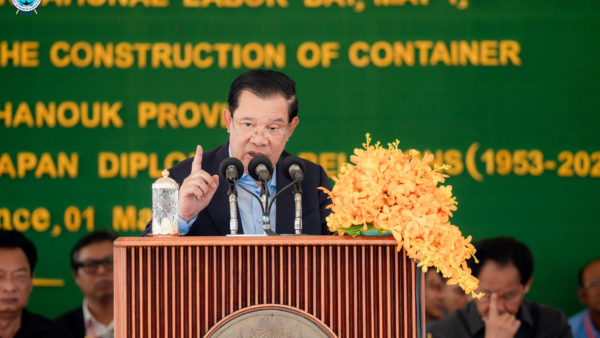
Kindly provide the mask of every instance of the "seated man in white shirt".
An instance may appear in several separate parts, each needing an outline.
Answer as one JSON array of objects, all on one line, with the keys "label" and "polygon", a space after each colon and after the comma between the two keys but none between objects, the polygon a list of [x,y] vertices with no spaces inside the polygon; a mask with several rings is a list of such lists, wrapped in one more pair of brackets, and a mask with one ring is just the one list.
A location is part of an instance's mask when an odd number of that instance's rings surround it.
[{"label": "seated man in white shirt", "polygon": [[72,272],[76,283],[82,291],[84,297],[82,306],[75,309],[59,317],[56,321],[71,330],[75,337],[85,337],[108,338],[114,336],[113,319],[113,241],[118,237],[114,234],[104,231],[96,231],[85,236],[76,243],[71,252],[71,262]]}]

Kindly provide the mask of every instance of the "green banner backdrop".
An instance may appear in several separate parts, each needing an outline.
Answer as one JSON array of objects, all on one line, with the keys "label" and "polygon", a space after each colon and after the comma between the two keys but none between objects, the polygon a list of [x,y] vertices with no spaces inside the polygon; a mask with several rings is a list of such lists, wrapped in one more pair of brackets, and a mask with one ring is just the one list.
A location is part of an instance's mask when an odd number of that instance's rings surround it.
[{"label": "green banner backdrop", "polygon": [[197,143],[210,150],[228,139],[220,113],[226,105],[228,86],[236,76],[247,69],[262,67],[284,71],[297,82],[301,121],[286,149],[323,165],[332,176],[362,142],[366,132],[384,143],[399,139],[401,148],[433,151],[437,161],[453,165],[447,183],[453,185],[459,205],[452,222],[475,239],[508,234],[530,245],[535,257],[534,283],[528,298],[560,307],[570,316],[580,308],[575,295],[577,269],[599,253],[600,164],[599,69],[600,3],[596,1],[350,0],[44,0],[35,12],[18,12],[10,0],[0,0],[0,145],[0,227],[21,230],[36,243],[40,256],[36,277],[40,279],[28,307],[52,318],[81,303],[80,295],[70,275],[68,252],[77,239],[93,229],[112,229],[124,236],[137,236],[151,216],[151,184],[161,170],[192,154]]}]

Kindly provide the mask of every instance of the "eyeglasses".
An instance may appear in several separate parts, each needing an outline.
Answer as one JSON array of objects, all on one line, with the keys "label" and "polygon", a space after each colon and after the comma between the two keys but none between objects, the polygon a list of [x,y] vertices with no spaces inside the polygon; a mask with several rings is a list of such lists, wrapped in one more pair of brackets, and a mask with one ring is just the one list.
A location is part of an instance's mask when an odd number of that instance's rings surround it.
[{"label": "eyeglasses", "polygon": [[88,260],[76,263],[76,269],[82,268],[85,273],[92,275],[96,274],[100,265],[102,265],[106,271],[110,272],[113,271],[113,263],[114,261],[112,256],[99,260]]},{"label": "eyeglasses", "polygon": [[594,288],[600,288],[600,280],[596,280],[594,281],[590,281],[586,283],[583,285],[585,289]]},{"label": "eyeglasses", "polygon": [[[498,294],[498,300],[502,300],[508,302],[512,301],[512,300],[516,299],[519,294],[519,290],[512,290],[508,292],[507,292],[502,295]],[[493,292],[489,290],[483,290],[481,291],[485,294],[480,299],[480,300],[485,301],[489,301]]]},{"label": "eyeglasses", "polygon": [[261,127],[254,122],[246,121],[238,121],[232,118],[233,123],[232,124],[237,131],[242,134],[252,136],[256,135],[260,131],[264,132],[264,135],[275,138],[280,137],[285,137],[289,129],[289,124],[272,124],[268,126]]}]

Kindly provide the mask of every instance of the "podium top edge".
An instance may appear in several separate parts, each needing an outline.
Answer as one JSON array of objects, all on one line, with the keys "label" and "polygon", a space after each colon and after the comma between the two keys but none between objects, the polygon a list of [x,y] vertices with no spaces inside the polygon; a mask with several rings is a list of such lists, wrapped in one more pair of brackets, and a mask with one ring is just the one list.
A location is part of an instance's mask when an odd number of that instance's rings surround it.
[{"label": "podium top edge", "polygon": [[114,247],[164,247],[171,246],[175,247],[190,246],[391,246],[395,247],[398,245],[392,236],[360,236],[352,237],[348,236],[326,235],[312,235],[288,236],[285,235],[281,236],[184,236],[162,237],[119,237],[114,243]]}]

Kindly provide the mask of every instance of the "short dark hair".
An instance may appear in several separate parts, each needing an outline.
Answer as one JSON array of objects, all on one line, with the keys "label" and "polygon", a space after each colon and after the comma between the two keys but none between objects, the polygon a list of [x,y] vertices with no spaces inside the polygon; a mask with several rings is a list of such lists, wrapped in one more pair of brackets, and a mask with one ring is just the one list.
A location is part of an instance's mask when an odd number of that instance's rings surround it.
[{"label": "short dark hair", "polygon": [[37,251],[35,246],[32,241],[27,238],[21,233],[19,231],[11,230],[0,230],[0,248],[18,248],[22,249],[27,258],[30,268],[32,274],[33,274],[37,261]]},{"label": "short dark hair", "polygon": [[71,251],[70,256],[70,261],[72,270],[76,271],[78,267],[77,256],[81,249],[91,244],[101,242],[108,241],[112,242],[118,238],[117,234],[103,230],[98,230],[100,231],[95,231],[81,238],[74,246]]},{"label": "short dark hair", "polygon": [[288,111],[289,123],[298,113],[298,101],[296,96],[295,83],[286,75],[277,71],[262,69],[255,69],[244,73],[238,76],[231,84],[228,99],[229,109],[232,115],[237,108],[240,95],[243,90],[247,90],[262,98],[267,98],[278,94],[283,96],[286,100],[290,101],[288,107]]},{"label": "short dark hair", "polygon": [[475,255],[479,262],[478,264],[471,258],[468,262],[469,267],[472,271],[473,276],[478,277],[481,269],[487,261],[493,261],[502,267],[512,264],[518,269],[520,276],[520,282],[523,286],[530,280],[533,273],[533,269],[534,265],[533,256],[529,248],[524,244],[511,237],[498,237],[481,240],[474,243],[476,251]]},{"label": "short dark hair", "polygon": [[587,263],[579,270],[578,277],[578,285],[579,287],[583,287],[583,275],[586,269],[591,265],[596,262],[600,261],[600,257],[599,257],[592,260]]}]

